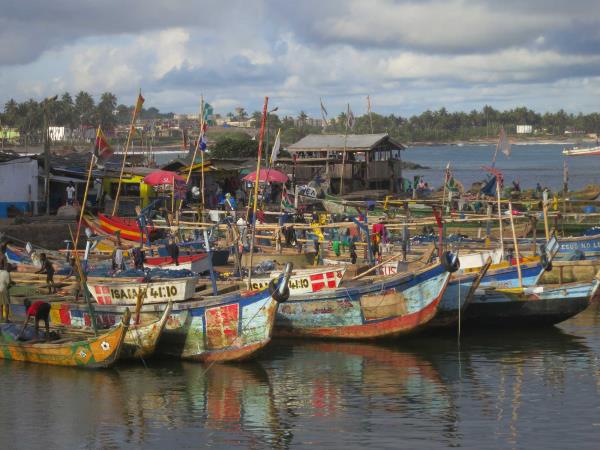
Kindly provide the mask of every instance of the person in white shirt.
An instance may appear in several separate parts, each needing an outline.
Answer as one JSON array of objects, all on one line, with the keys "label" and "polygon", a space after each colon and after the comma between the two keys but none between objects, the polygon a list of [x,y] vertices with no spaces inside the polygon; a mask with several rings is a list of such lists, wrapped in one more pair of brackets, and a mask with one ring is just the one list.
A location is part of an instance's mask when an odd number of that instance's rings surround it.
[{"label": "person in white shirt", "polygon": [[67,187],[66,189],[67,197],[67,204],[71,206],[72,206],[74,202],[76,189],[73,182],[71,181]]}]

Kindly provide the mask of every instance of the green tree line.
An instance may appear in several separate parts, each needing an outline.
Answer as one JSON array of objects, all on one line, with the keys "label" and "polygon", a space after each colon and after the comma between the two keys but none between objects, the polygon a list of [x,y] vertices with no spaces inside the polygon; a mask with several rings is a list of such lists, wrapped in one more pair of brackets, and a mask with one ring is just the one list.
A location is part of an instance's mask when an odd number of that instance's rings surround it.
[{"label": "green tree line", "polygon": [[[117,125],[130,122],[134,106],[118,104],[116,96],[110,92],[103,93],[96,102],[91,94],[82,90],[73,97],[70,93],[66,92],[52,100],[37,101],[33,99],[18,103],[13,98],[6,102],[3,111],[0,115],[0,126],[5,127],[13,127],[18,129],[22,135],[26,135],[32,137],[41,136],[45,111],[50,126],[63,126],[73,129],[84,127],[95,127],[99,125],[106,130],[110,130]],[[140,119],[173,118],[173,113],[161,114],[157,108],[151,107],[141,111]]]}]

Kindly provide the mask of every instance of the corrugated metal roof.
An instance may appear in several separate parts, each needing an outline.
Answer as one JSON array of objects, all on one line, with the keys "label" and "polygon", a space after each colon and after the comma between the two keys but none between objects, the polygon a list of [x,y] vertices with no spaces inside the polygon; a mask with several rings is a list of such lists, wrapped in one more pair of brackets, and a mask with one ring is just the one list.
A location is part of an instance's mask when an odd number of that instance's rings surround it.
[{"label": "corrugated metal roof", "polygon": [[374,134],[348,135],[346,139],[344,134],[327,135],[313,134],[306,136],[299,141],[287,147],[287,151],[307,151],[330,150],[335,150],[340,151],[345,149],[351,151],[370,150],[383,140],[387,140],[398,149],[405,149],[403,145],[392,140],[386,132],[379,134]]}]

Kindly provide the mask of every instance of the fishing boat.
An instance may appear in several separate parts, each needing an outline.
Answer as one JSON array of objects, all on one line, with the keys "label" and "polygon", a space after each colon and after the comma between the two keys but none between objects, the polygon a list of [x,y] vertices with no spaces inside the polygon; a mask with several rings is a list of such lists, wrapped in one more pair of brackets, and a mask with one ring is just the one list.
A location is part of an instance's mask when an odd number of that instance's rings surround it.
[{"label": "fishing boat", "polygon": [[452,275],[438,307],[437,315],[426,325],[426,329],[445,328],[457,323],[472,299],[476,291],[492,264],[492,260],[489,256],[487,261],[481,266],[477,272],[463,273],[455,272]]},{"label": "fishing boat", "polygon": [[[328,289],[337,288],[342,281],[347,269],[344,267],[322,267],[314,269],[302,269],[294,271],[290,277],[288,284],[291,297],[302,294],[317,292],[323,289]],[[266,276],[253,277],[251,280],[251,289],[254,290],[264,289],[268,286],[271,280],[280,276],[282,272],[272,272]]]},{"label": "fishing boat", "polygon": [[[117,232],[119,232],[122,238],[130,241],[141,242],[145,241],[145,235],[144,237],[135,218],[127,218],[114,216],[110,217],[104,214],[100,213],[98,215],[98,222],[100,229],[113,236]],[[157,231],[153,226],[149,225],[148,228],[148,232],[150,235],[150,240],[154,240],[154,235]]]},{"label": "fishing boat", "polygon": [[143,282],[97,282],[88,280],[87,285],[92,296],[97,303],[103,305],[136,305],[139,296],[144,304],[152,303],[166,303],[170,301],[179,302],[191,298],[194,294],[198,277],[188,277],[186,278],[166,279],[161,281]]},{"label": "fishing boat", "polygon": [[198,274],[206,272],[210,270],[210,262],[207,253],[198,253],[190,255],[179,255],[177,265],[171,256],[162,256],[146,257],[144,261],[144,265],[150,268],[158,268],[168,270],[181,270],[186,269]]},{"label": "fishing boat", "polygon": [[17,338],[21,327],[14,323],[0,325],[0,358],[10,360],[22,361],[43,364],[87,368],[103,368],[112,366],[118,359],[120,354],[128,327],[130,315],[127,308],[123,314],[121,323],[101,335],[87,338],[68,338],[51,341],[36,340],[22,341]]},{"label": "fishing boat", "polygon": [[[204,362],[219,361],[238,361],[247,359],[253,356],[271,341],[276,313],[279,302],[284,302],[290,294],[287,285],[291,271],[291,266],[287,266],[281,278],[272,281],[266,290],[243,292],[238,291],[221,295],[200,297],[180,302],[174,302],[156,350],[156,355]],[[123,305],[107,304],[95,306],[96,315],[101,323],[110,322],[125,309]],[[164,314],[166,303],[144,303],[140,308],[142,320]],[[87,315],[85,307],[81,304],[80,309]]]},{"label": "fishing boat", "polygon": [[[434,317],[450,276],[446,266],[439,263],[411,273],[403,273],[366,281],[347,282],[341,288],[324,290],[291,298],[278,309],[275,334],[279,336],[294,337],[312,337],[340,339],[362,339],[389,338],[412,332],[423,326]],[[455,271],[457,266],[450,269]]]},{"label": "fishing boat", "polygon": [[571,200],[577,200],[592,201],[596,199],[600,194],[600,185],[596,184],[588,184],[585,188],[579,191],[575,191],[568,193],[568,198]]},{"label": "fishing boat", "polygon": [[[170,302],[159,319],[153,318],[136,324],[132,317],[125,336],[119,359],[131,359],[148,358],[153,355],[158,342],[172,309],[172,305]],[[50,313],[50,326],[60,334],[71,337],[78,336],[90,337],[92,325],[89,309],[79,303],[71,303],[66,302],[52,302]],[[118,314],[113,316],[101,316],[96,324],[104,330],[114,326],[121,319]],[[11,305],[11,316],[25,318],[25,307],[20,303]]]},{"label": "fishing boat", "polygon": [[585,310],[596,297],[600,281],[596,279],[590,282],[555,285],[536,285],[528,287],[483,289],[476,293],[465,312],[465,324],[472,326],[518,326],[551,325],[559,323],[572,317]]}]

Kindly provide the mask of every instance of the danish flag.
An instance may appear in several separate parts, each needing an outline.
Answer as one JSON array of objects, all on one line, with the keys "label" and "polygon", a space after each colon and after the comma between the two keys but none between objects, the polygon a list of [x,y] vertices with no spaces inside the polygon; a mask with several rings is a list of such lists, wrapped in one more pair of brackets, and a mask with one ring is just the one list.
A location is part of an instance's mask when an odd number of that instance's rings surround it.
[{"label": "danish flag", "polygon": [[317,292],[326,287],[329,288],[335,288],[336,286],[335,272],[331,271],[324,274],[323,273],[315,274],[309,276],[311,283],[312,288],[312,292]]}]

